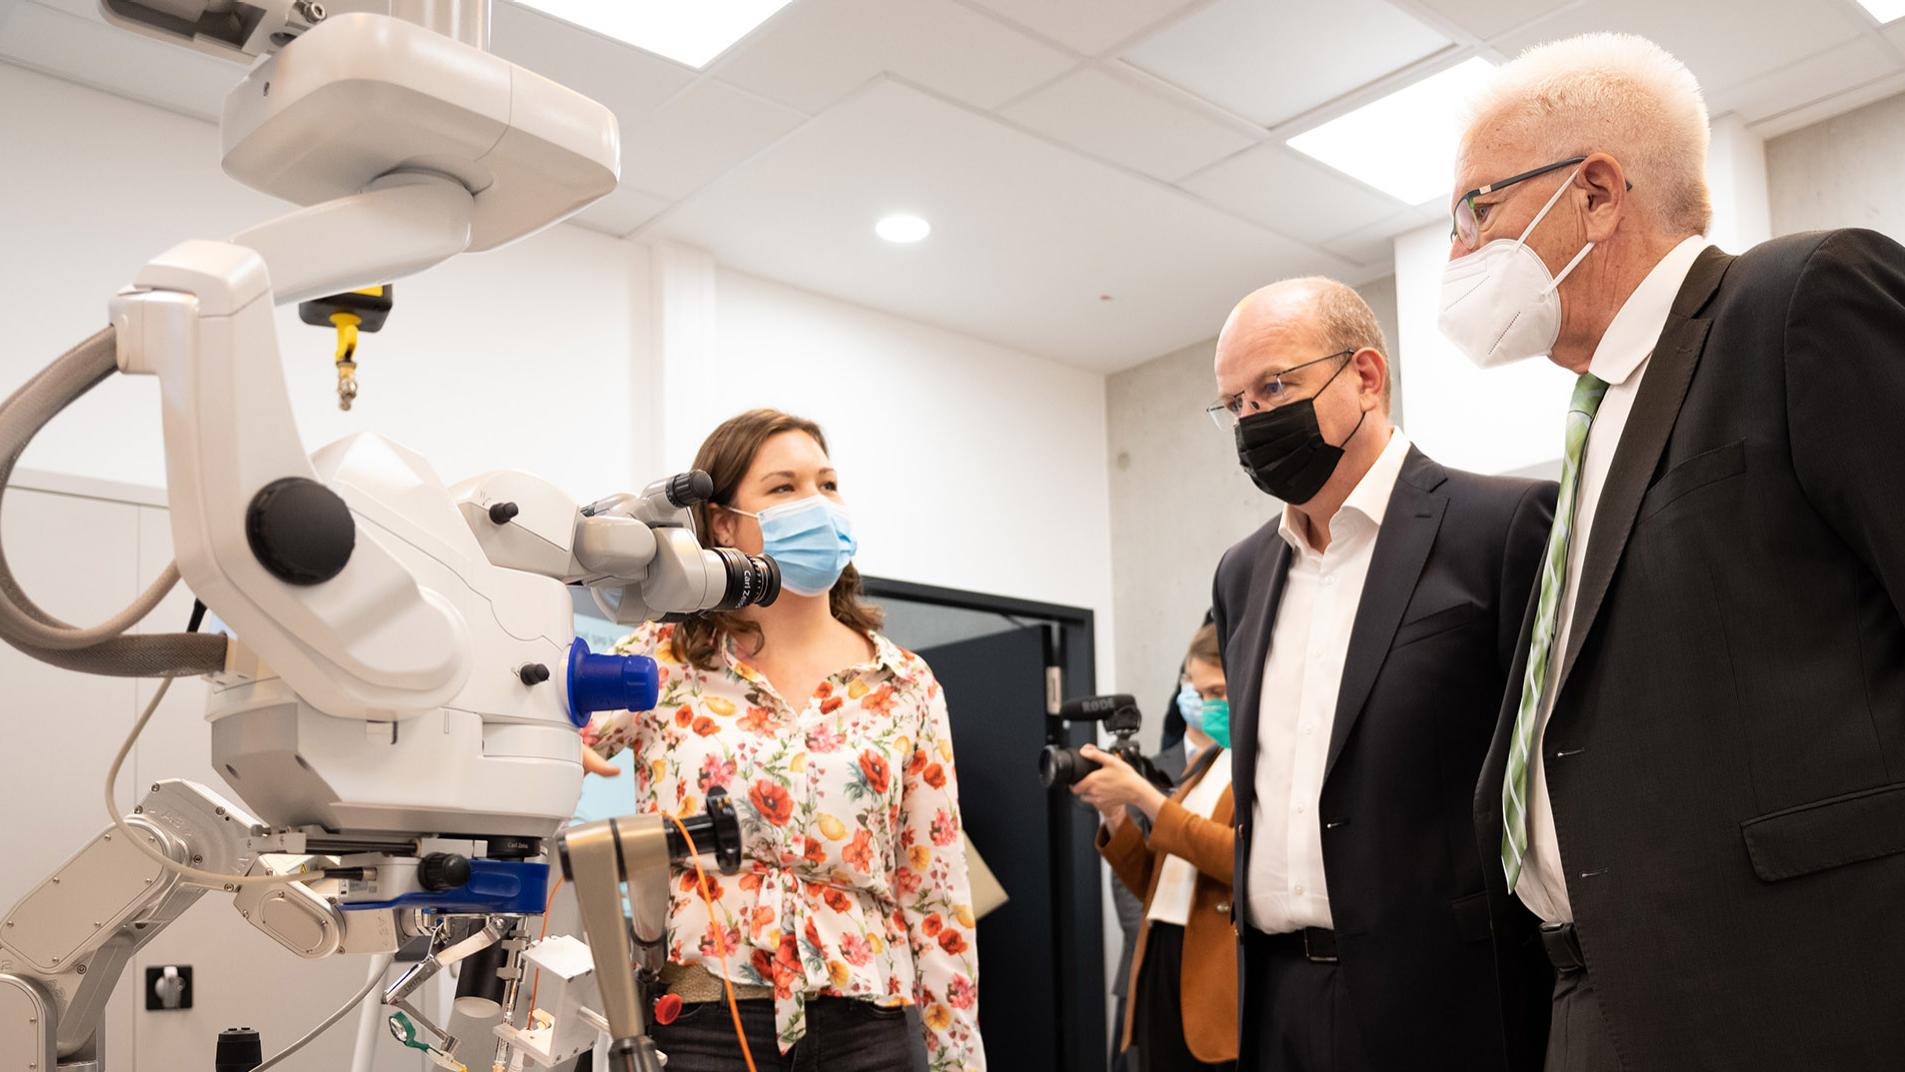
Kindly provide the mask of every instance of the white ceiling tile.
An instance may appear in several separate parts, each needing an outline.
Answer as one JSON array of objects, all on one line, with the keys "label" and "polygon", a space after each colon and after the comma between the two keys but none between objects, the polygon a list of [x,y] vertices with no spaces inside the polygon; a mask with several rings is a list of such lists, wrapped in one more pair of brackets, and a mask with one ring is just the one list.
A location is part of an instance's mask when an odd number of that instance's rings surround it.
[{"label": "white ceiling tile", "polygon": [[1897,74],[1882,77],[1837,95],[1811,104],[1795,107],[1753,124],[1750,129],[1764,139],[1771,139],[1905,92],[1905,70]]},{"label": "white ceiling tile", "polygon": [[622,129],[622,182],[672,200],[687,196],[802,123],[805,115],[711,79],[698,81],[642,121]]},{"label": "white ceiling tile", "polygon": [[1846,42],[1867,29],[1850,0],[1597,0],[1564,10],[1505,36],[1495,43],[1510,57],[1525,47],[1585,32],[1608,31],[1637,34],[1655,41],[1687,65],[1705,89],[1738,85],[1756,76]]},{"label": "white ceiling tile", "polygon": [[1517,0],[1513,3],[1505,3],[1501,0],[1415,0],[1417,5],[1445,18],[1470,35],[1485,41],[1566,6],[1580,4],[1584,0]]},{"label": "white ceiling tile", "polygon": [[1880,31],[1893,45],[1901,49],[1905,49],[1905,20],[1891,22]]},{"label": "white ceiling tile", "polygon": [[1092,154],[1167,181],[1176,180],[1253,144],[1251,139],[1236,129],[1095,68],[1083,68],[1007,108],[1004,116]]},{"label": "white ceiling tile", "polygon": [[1361,266],[1389,265],[1393,272],[1394,254],[1394,236],[1422,226],[1420,218],[1413,211],[1405,210],[1321,243],[1324,249],[1354,264]]},{"label": "white ceiling tile", "polygon": [[0,3],[0,56],[111,92],[155,103],[174,111],[215,122],[222,112],[224,97],[245,77],[245,66],[107,25],[102,21],[24,0],[9,7]]},{"label": "white ceiling tile", "polygon": [[1222,207],[1298,239],[1314,243],[1395,215],[1403,206],[1398,201],[1300,157],[1282,145],[1264,144],[1227,160],[1179,184]]},{"label": "white ceiling tile", "polygon": [[952,0],[799,0],[712,69],[720,78],[809,113],[820,112],[881,73],[890,73],[977,107],[994,108],[1062,73],[1073,62],[1069,56]]},{"label": "white ceiling tile", "polygon": [[1737,112],[1750,123],[1836,95],[1879,78],[1905,70],[1896,56],[1872,35],[1864,35],[1813,57],[1706,95],[1712,113]]},{"label": "white ceiling tile", "polygon": [[1146,38],[1125,52],[1126,58],[1139,67],[1269,128],[1451,45],[1445,36],[1381,0],[1334,0],[1278,5],[1258,0],[1218,0]]},{"label": "white ceiling tile", "polygon": [[696,74],[685,67],[513,3],[497,2],[492,9],[491,50],[497,55],[597,100],[614,111],[621,125],[626,153],[628,129],[694,80]]},{"label": "white ceiling tile", "polygon": [[1157,23],[1196,0],[973,0],[1012,21],[1081,53],[1097,56],[1135,34]]},{"label": "white ceiling tile", "polygon": [[[907,87],[882,83],[827,112],[653,225],[654,234],[707,247],[722,264],[1085,367],[1115,370],[1212,334],[1235,299],[1264,282],[1292,274],[1349,271],[1352,266],[1219,212],[1171,189],[1090,160]],[[899,247],[876,239],[871,226],[880,215],[901,210],[923,215],[934,225],[929,239]]]},{"label": "white ceiling tile", "polygon": [[568,221],[592,230],[618,237],[625,237],[666,209],[670,202],[624,184]]}]

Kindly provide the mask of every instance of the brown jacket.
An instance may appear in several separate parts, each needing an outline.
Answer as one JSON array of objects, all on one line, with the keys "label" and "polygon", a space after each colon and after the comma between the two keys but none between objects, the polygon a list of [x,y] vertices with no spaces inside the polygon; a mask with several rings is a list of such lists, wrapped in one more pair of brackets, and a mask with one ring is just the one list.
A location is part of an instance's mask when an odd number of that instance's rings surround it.
[{"label": "brown jacket", "polygon": [[[1174,855],[1192,864],[1198,871],[1188,923],[1185,928],[1181,985],[1184,1034],[1190,1052],[1201,1061],[1214,1064],[1238,1058],[1237,935],[1232,924],[1231,884],[1233,872],[1235,836],[1231,788],[1225,787],[1210,818],[1199,817],[1179,804],[1216,761],[1230,762],[1229,752],[1213,747],[1199,760],[1158,813],[1148,843],[1129,819],[1113,835],[1100,828],[1096,846],[1127,888],[1143,899],[1147,914],[1167,855]],[[1120,1050],[1131,1046],[1139,975],[1145,958],[1151,923],[1147,917],[1142,923],[1132,959]]]}]

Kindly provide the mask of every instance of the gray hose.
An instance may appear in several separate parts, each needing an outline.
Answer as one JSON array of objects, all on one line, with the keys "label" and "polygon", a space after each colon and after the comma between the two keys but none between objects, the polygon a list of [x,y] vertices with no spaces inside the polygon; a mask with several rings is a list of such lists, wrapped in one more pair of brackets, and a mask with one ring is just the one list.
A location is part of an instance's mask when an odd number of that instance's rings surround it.
[{"label": "gray hose", "polygon": [[[37,659],[70,670],[112,676],[198,675],[223,669],[227,644],[223,637],[188,633],[135,636],[122,635],[156,607],[180,579],[175,563],[170,563],[152,585],[124,610],[96,626],[82,629],[60,620],[36,604],[20,586],[0,546],[0,639]],[[110,326],[75,346],[0,403],[0,499],[23,451],[52,418],[116,370],[116,332]]]}]

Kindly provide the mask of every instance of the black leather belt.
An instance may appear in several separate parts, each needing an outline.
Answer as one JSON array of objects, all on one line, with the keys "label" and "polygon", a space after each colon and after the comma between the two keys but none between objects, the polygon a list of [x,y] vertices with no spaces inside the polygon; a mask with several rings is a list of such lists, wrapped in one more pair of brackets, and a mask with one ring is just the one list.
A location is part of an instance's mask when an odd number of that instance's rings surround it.
[{"label": "black leather belt", "polygon": [[1563,973],[1582,971],[1587,968],[1574,924],[1544,924],[1540,928],[1541,938],[1549,960],[1556,970]]},{"label": "black leather belt", "polygon": [[1276,934],[1260,934],[1265,948],[1268,952],[1299,956],[1316,963],[1337,963],[1339,959],[1336,938],[1333,930],[1321,928],[1306,928],[1302,931]]}]

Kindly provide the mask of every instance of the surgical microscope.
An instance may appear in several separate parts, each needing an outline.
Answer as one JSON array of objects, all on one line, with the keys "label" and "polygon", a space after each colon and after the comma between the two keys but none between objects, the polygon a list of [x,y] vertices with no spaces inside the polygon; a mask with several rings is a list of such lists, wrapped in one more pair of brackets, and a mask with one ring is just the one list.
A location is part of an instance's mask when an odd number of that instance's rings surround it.
[{"label": "surgical microscope", "polygon": [[[690,510],[712,492],[706,474],[688,473],[584,505],[529,473],[497,470],[446,487],[423,457],[377,434],[356,434],[308,453],[299,440],[276,343],[274,307],[392,282],[462,253],[492,249],[557,223],[615,188],[621,160],[616,119],[600,104],[487,52],[488,0],[101,0],[109,24],[248,65],[224,104],[220,129],[226,174],[301,207],[222,241],[189,239],[155,256],[109,304],[108,326],[72,348],[0,404],[0,494],[28,441],[64,408],[114,373],[158,378],[174,562],[130,607],[98,626],[73,626],[39,607],[0,553],[0,638],[36,659],[76,672],[162,679],[112,767],[115,776],[173,678],[206,677],[212,762],[233,795],[185,780],[156,780],[125,815],[104,786],[111,824],[0,918],[0,1068],[38,1072],[102,1072],[105,1004],[133,953],[208,891],[228,896],[245,921],[300,957],[389,956],[420,945],[420,958],[380,995],[390,1032],[444,1069],[548,1067],[608,1036],[611,1068],[655,1072],[662,1063],[646,1036],[644,988],[661,964],[670,867],[712,852],[726,871],[739,867],[739,834],[732,805],[718,799],[686,822],[643,814],[564,830],[581,792],[579,729],[595,711],[653,707],[659,668],[645,657],[593,653],[575,634],[569,586],[583,585],[619,624],[772,603],[780,584],[773,561],[699,543]],[[494,1038],[453,1038],[419,1003],[425,981],[477,956],[501,984]],[[575,886],[588,944],[566,935],[533,941],[529,922],[546,912],[552,856]],[[181,579],[224,631],[131,632]],[[292,1048],[354,1010],[356,998]],[[361,1000],[385,977],[376,960]]]}]

